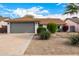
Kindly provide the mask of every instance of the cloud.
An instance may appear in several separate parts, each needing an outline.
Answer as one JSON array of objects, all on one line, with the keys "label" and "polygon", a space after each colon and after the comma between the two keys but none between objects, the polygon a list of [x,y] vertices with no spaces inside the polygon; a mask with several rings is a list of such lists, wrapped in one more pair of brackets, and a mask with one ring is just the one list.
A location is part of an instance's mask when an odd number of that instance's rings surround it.
[{"label": "cloud", "polygon": [[[62,18],[63,19],[67,17],[68,16],[66,16],[59,14],[50,14],[50,11],[47,10],[40,6],[28,8],[26,9],[27,8],[22,8],[10,9],[5,7],[7,6],[5,6],[1,4],[0,3],[0,8],[2,8],[6,11],[1,10],[0,13],[0,15],[12,17],[12,18],[23,17],[26,15],[32,15],[36,18]],[[60,3],[56,4],[58,5],[62,4]],[[43,14],[44,14],[44,15],[43,16]]]},{"label": "cloud", "polygon": [[14,14],[20,17],[24,17],[22,16],[26,15],[26,11],[27,13],[26,9],[18,8],[12,12]]},{"label": "cloud", "polygon": [[[79,17],[79,12],[76,16],[76,14],[71,16],[72,15],[68,15],[56,14],[50,14],[51,11],[49,11],[40,6],[28,8],[22,8],[10,9],[5,7],[7,6],[5,6],[1,4],[0,3],[0,8],[5,9],[0,11],[0,15],[5,16],[12,17],[13,18],[24,17],[26,15],[32,15],[36,18],[61,18],[63,20],[66,18],[70,18],[74,16],[75,16]],[[58,5],[62,4],[60,3],[58,4],[56,5]]]},{"label": "cloud", "polygon": [[79,19],[79,11],[78,14],[74,14],[72,15],[68,14],[64,15],[60,14],[50,14],[44,17],[51,18],[59,18],[63,20],[65,20],[67,18],[78,17]]},{"label": "cloud", "polygon": [[[55,5],[59,6],[66,7],[66,5],[69,3],[58,3]],[[62,4],[63,4],[63,5],[62,6]]]},{"label": "cloud", "polygon": [[40,13],[49,13],[49,11],[47,10],[44,10],[40,11]]},{"label": "cloud", "polygon": [[44,7],[31,7],[33,8],[26,9],[22,8],[18,8],[13,11],[13,14],[18,15],[20,17],[22,17],[26,15],[34,15],[34,16],[38,15],[49,14],[49,11],[44,9],[42,8]]},{"label": "cloud", "polygon": [[65,16],[61,14],[50,14],[46,16],[36,16],[36,18],[59,18],[63,20],[68,16]]},{"label": "cloud", "polygon": [[5,7],[7,6],[5,6],[1,4],[0,3],[0,8],[3,10],[0,11],[0,15],[7,17],[7,16],[10,17],[14,18],[26,16],[24,15],[30,15],[39,16],[43,16],[43,14],[48,14],[49,12],[49,11],[44,9],[44,8],[40,6],[28,8],[26,9],[27,8],[22,8],[10,9]]}]

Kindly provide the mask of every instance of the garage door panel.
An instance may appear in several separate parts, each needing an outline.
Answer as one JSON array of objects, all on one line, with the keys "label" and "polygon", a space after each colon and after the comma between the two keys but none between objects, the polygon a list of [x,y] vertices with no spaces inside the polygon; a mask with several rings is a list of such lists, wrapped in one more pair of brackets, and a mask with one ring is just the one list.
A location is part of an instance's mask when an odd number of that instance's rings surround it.
[{"label": "garage door panel", "polygon": [[11,28],[10,31],[12,33],[26,33],[24,32],[33,33],[35,30],[35,26],[33,22],[29,22],[25,23],[11,23],[10,28]]},{"label": "garage door panel", "polygon": [[75,26],[70,26],[70,32],[75,32]]}]

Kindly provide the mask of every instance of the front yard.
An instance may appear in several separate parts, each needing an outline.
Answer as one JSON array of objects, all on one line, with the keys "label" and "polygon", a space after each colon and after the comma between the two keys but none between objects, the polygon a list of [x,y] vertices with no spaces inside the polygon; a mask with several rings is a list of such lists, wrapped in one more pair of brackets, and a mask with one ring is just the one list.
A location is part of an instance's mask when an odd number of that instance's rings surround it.
[{"label": "front yard", "polygon": [[43,40],[33,39],[27,50],[25,51],[25,55],[79,55],[79,47],[78,46],[74,46],[70,45],[67,43],[69,39],[68,38],[69,36],[74,34],[74,35],[78,33],[67,33],[62,32],[58,33],[52,34],[51,38],[48,40]]}]

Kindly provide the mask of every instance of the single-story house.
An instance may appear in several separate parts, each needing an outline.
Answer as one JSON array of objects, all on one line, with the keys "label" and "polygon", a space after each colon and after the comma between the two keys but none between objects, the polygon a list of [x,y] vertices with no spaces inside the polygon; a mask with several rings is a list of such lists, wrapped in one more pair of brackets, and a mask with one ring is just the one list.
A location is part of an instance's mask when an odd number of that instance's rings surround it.
[{"label": "single-story house", "polygon": [[79,18],[75,17],[71,17],[73,18],[67,18],[65,21],[68,26],[69,30],[68,28],[68,32],[79,32]]},{"label": "single-story house", "polygon": [[30,33],[36,33],[37,31],[38,26],[42,25],[42,26],[46,27],[48,23],[55,23],[59,25],[60,26],[64,26],[62,25],[67,24],[65,22],[60,19],[54,18],[35,18],[32,16],[25,16],[25,17],[13,19],[3,21],[7,23],[6,25],[7,27],[7,33],[27,33],[25,32]]}]

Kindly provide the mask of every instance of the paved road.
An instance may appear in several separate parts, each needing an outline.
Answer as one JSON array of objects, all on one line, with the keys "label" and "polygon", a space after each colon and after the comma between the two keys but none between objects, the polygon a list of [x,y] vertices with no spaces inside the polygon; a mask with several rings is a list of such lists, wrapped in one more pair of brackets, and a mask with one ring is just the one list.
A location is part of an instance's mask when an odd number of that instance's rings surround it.
[{"label": "paved road", "polygon": [[23,54],[27,48],[31,41],[33,36],[33,33],[21,33],[17,34],[0,34],[0,55],[6,55],[4,56],[13,55],[11,56],[18,55],[23,55]]}]

